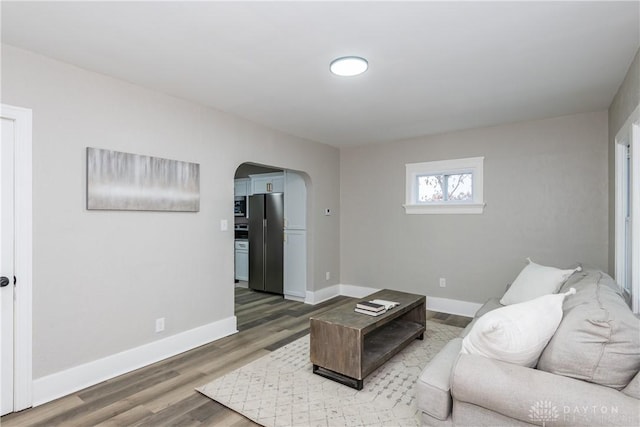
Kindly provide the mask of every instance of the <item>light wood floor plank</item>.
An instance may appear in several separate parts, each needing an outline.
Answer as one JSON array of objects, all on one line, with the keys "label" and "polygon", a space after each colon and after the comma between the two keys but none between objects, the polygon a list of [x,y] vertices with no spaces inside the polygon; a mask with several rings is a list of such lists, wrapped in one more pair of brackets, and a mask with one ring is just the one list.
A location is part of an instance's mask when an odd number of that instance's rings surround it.
[{"label": "light wood floor plank", "polygon": [[54,402],[16,413],[12,413],[4,416],[0,419],[0,425],[3,427],[12,427],[31,426],[45,419],[51,418],[85,404],[77,395],[70,395],[59,399]]},{"label": "light wood floor plank", "polygon": [[136,406],[126,411],[120,413],[100,423],[93,425],[101,427],[115,427],[128,426],[134,424],[144,418],[151,416],[153,413],[143,406]]}]

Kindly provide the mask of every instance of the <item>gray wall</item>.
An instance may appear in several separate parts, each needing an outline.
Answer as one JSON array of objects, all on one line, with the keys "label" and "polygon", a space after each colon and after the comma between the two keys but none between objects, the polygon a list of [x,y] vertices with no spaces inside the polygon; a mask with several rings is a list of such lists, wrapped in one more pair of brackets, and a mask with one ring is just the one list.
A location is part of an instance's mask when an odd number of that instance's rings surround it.
[{"label": "gray wall", "polygon": [[248,175],[257,174],[282,172],[282,169],[275,169],[246,163],[239,166],[234,175],[235,179],[242,178],[247,178],[250,176]]},{"label": "gray wall", "polygon": [[622,83],[609,108],[609,214],[609,269],[613,273],[615,269],[615,176],[615,137],[627,120],[631,114],[640,104],[640,48],[634,58]]},{"label": "gray wall", "polygon": [[[339,151],[332,147],[295,138],[213,110],[43,57],[14,47],[2,45],[2,103],[33,109],[33,230],[34,234],[33,309],[34,379],[148,343],[155,340],[233,316],[233,181],[236,168],[245,161],[307,172],[310,177],[309,200],[309,265],[313,290],[337,283],[339,266],[339,216],[324,217],[321,209],[339,206]],[[138,212],[85,210],[85,148],[89,146],[200,163],[201,210],[197,213]],[[166,317],[166,332],[154,333],[154,319]],[[220,219],[228,219],[230,231],[220,232]],[[333,281],[325,281],[324,271],[332,271]]]},{"label": "gray wall", "polygon": [[[598,112],[420,138],[396,143],[341,149],[341,283],[346,284],[397,289],[439,297],[482,303],[487,297],[500,295],[525,264],[524,259],[529,256],[539,263],[561,267],[573,266],[577,261],[607,270],[608,226],[607,112]],[[471,157],[484,156],[484,194],[487,205],[483,215],[406,215],[403,211],[406,163]],[[439,288],[438,277],[447,278],[447,288]]]}]

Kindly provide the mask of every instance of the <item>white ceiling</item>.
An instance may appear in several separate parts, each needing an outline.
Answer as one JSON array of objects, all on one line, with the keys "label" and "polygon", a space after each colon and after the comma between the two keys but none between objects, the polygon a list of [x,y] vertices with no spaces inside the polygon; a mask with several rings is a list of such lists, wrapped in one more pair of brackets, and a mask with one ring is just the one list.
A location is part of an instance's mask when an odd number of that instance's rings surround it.
[{"label": "white ceiling", "polygon": [[[177,2],[2,2],[2,42],[222,110],[294,135],[338,146],[384,142],[423,135],[582,112],[607,110],[640,44],[639,2]],[[333,58],[353,54],[368,58],[371,68],[362,76],[343,78],[329,74],[329,63]]]}]

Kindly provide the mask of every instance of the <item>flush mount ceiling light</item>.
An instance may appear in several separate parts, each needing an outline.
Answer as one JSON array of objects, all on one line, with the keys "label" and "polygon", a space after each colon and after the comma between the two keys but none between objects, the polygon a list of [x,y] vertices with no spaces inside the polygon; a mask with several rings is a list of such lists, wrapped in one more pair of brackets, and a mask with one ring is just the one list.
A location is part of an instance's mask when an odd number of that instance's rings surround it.
[{"label": "flush mount ceiling light", "polygon": [[368,68],[368,62],[364,58],[353,56],[349,56],[338,58],[332,61],[330,65],[330,69],[333,74],[340,76],[355,76],[364,73]]}]

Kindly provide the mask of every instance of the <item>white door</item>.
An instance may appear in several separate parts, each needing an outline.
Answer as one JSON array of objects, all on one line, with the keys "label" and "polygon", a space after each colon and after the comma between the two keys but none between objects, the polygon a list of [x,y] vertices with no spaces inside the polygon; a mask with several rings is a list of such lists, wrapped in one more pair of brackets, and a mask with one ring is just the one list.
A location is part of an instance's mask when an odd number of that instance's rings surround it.
[{"label": "white door", "polygon": [[14,272],[14,157],[15,121],[2,117],[0,124],[1,129],[0,150],[0,272],[1,279],[0,286],[0,322],[1,340],[0,363],[1,367],[0,376],[1,381],[0,414],[2,415],[14,411],[14,286],[13,282]]},{"label": "white door", "polygon": [[0,288],[0,413],[4,414],[9,412],[22,410],[32,406],[32,136],[32,111],[28,109],[0,104],[0,278],[0,284],[7,285]]}]

